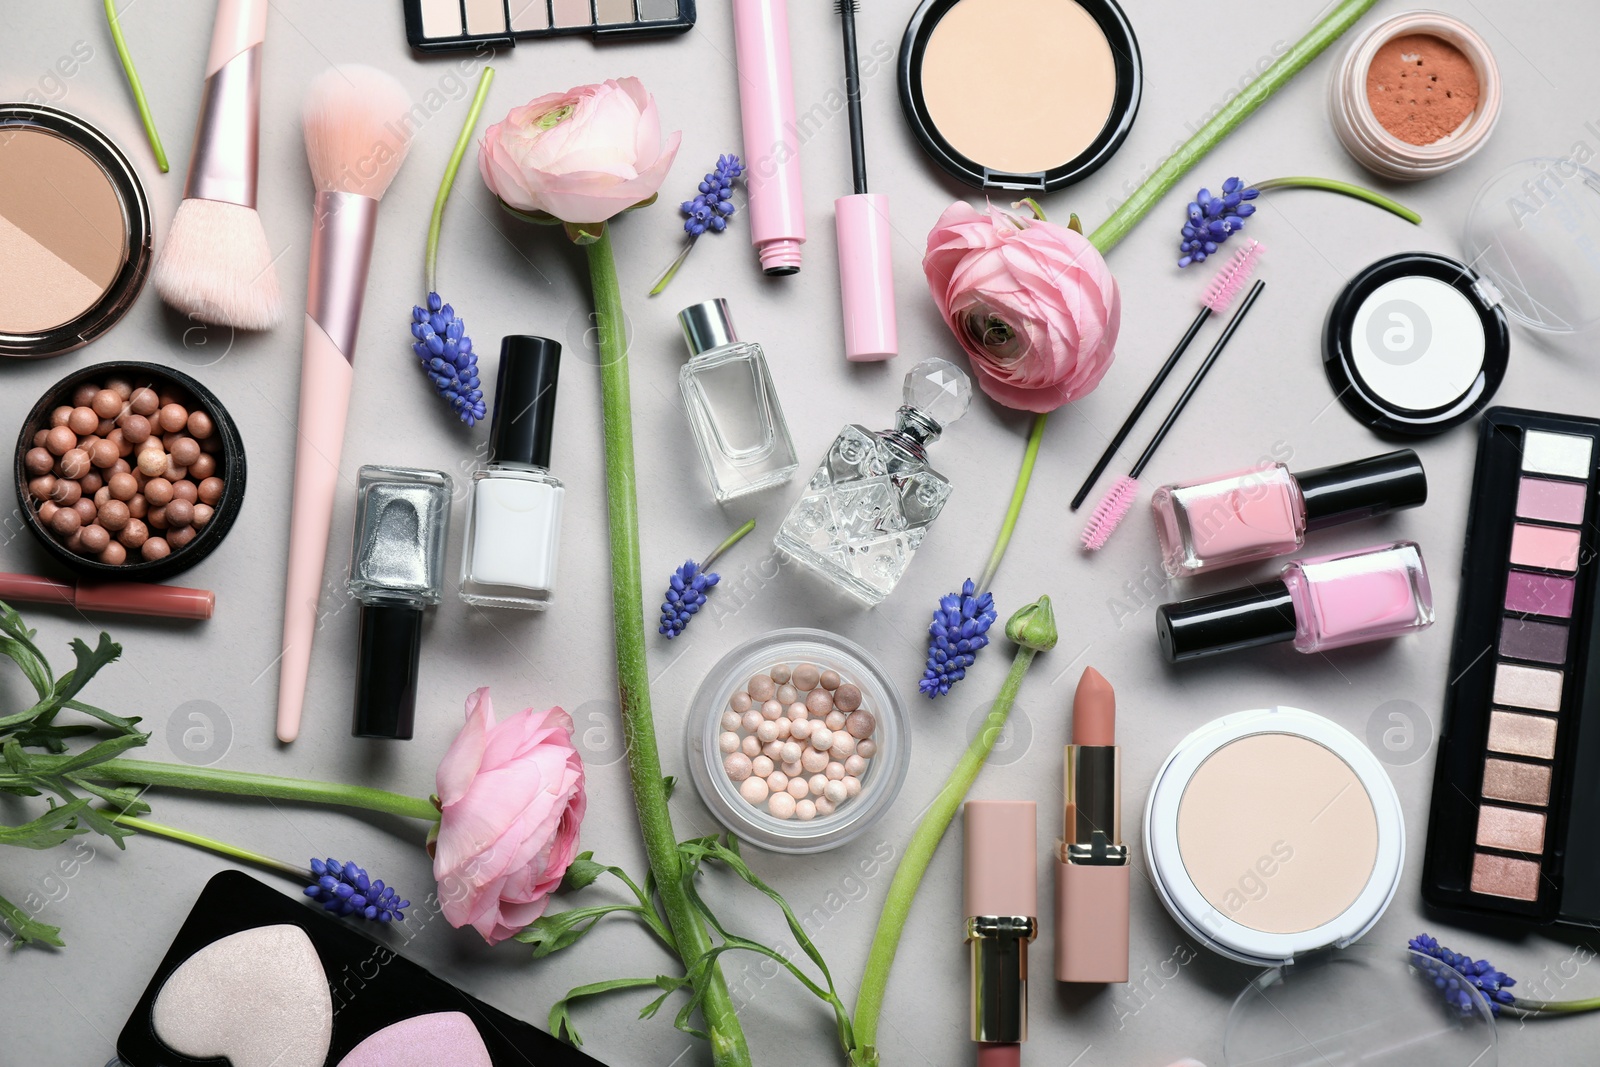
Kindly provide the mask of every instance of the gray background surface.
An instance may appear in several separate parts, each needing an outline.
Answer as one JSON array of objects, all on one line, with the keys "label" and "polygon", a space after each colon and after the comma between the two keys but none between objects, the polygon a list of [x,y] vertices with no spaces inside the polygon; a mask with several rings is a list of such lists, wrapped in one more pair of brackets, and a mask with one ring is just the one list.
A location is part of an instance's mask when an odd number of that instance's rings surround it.
[{"label": "gray background surface", "polygon": [[[124,322],[85,351],[5,368],[0,411],[12,426],[45,387],[72,368],[126,357],[166,362],[196,374],[228,403],[248,445],[252,478],[242,517],[223,547],[182,580],[218,591],[218,615],[203,626],[28,610],[44,648],[60,662],[69,637],[107,627],[126,649],[88,693],[98,704],[146,718],[150,759],[214,759],[181,745],[192,710],[214,719],[220,767],[365,783],[425,794],[471,689],[489,684],[502,711],[557,702],[574,713],[590,776],[584,846],[637,872],[643,865],[625,777],[613,684],[597,384],[585,337],[589,308],[581,255],[549,233],[497,213],[469,162],[445,219],[440,287],[464,314],[490,382],[502,334],[542,332],[566,343],[554,472],[569,486],[558,605],[546,615],[470,610],[450,595],[427,633],[417,739],[381,745],[348,736],[356,614],[343,593],[356,467],[374,462],[446,469],[464,483],[487,436],[454,424],[423,382],[406,345],[431,200],[470,91],[459,57],[417,60],[405,46],[400,3],[277,0],[268,16],[260,207],[290,307],[289,324],[263,337],[192,328],[147,292]],[[803,145],[809,240],[800,276],[770,281],[758,275],[743,214],[730,235],[703,242],[664,298],[643,295],[680,245],[674,204],[740,138],[730,16],[723,3],[705,0],[698,27],[681,39],[598,47],[585,39],[530,42],[500,56],[485,123],[539,94],[606,77],[640,75],[684,144],[659,206],[622,219],[615,234],[631,328],[647,605],[672,567],[753,515],[762,529],[726,559],[713,605],[678,643],[650,639],[653,692],[666,769],[684,782],[672,804],[680,835],[717,830],[684,776],[683,723],[698,680],[733,645],[777,626],[820,625],[864,643],[908,686],[920,675],[926,616],[939,595],[982,566],[1011,487],[1028,420],[981,399],[936,448],[957,494],[895,596],[865,612],[775,561],[768,546],[794,486],[719,510],[710,500],[684,423],[675,378],[683,356],[672,313],[690,302],[727,295],[745,339],[765,342],[805,470],[845,420],[888,425],[904,371],[923,355],[959,356],[928,298],[918,266],[925,232],[952,198],[981,199],[936,174],[902,123],[890,65],[865,78],[872,178],[892,199],[902,359],[854,367],[841,358],[831,199],[849,189],[846,122],[838,113]],[[1125,299],[1120,357],[1099,391],[1052,417],[1028,505],[995,590],[1004,614],[1043,592],[1056,599],[1062,640],[1032,671],[1006,737],[972,796],[1038,800],[1041,858],[1057,831],[1061,755],[1073,682],[1092,663],[1118,686],[1126,827],[1133,839],[1151,775],[1178,738],[1221,713],[1279,703],[1312,708],[1363,736],[1398,709],[1416,726],[1409,748],[1389,756],[1412,836],[1402,887],[1369,941],[1395,947],[1423,928],[1528,980],[1575,972],[1568,995],[1600,989],[1568,941],[1445,928],[1421,915],[1418,881],[1474,446],[1468,427],[1420,443],[1432,486],[1426,508],[1318,537],[1323,551],[1409,536],[1424,544],[1441,623],[1422,636],[1322,657],[1276,648],[1175,671],[1157,657],[1152,606],[1164,599],[1151,535],[1137,519],[1093,560],[1079,555],[1068,497],[1192,315],[1205,277],[1173,268],[1183,202],[1228,175],[1318,174],[1377,184],[1343,153],[1327,122],[1328,54],[1231,137],[1110,256]],[[1383,446],[1332,402],[1317,355],[1324,311],[1346,279],[1380,256],[1417,248],[1453,253],[1477,185],[1510,161],[1596,145],[1600,75],[1591,58],[1600,13],[1588,3],[1439,0],[1489,39],[1506,84],[1502,123],[1481,156],[1447,176],[1393,192],[1424,215],[1423,228],[1342,198],[1297,191],[1270,195],[1249,229],[1267,244],[1264,297],[1147,473],[1146,484],[1204,476],[1287,451],[1300,470],[1378,452]],[[327,64],[375,63],[437,106],[382,207],[326,582],[302,739],[282,749],[272,728],[311,194],[297,117],[303,85]],[[22,949],[0,962],[0,1064],[99,1065],[202,885],[225,862],[173,843],[136,839],[121,853],[96,837],[67,874],[68,850],[0,856],[4,895],[45,901],[39,918],[65,927],[66,950]],[[122,18],[174,167],[161,177],[152,164],[97,3],[0,6],[0,99],[36,93],[101,126],[143,172],[162,239],[180,198],[211,20],[209,3],[132,0]],[[1150,890],[1140,858],[1134,883],[1131,987],[1058,989],[1042,941],[1028,1057],[1040,1062],[1158,1067],[1187,1054],[1218,1063],[1228,1005],[1253,972],[1192,947]],[[1055,218],[1076,210],[1091,228],[1249,75],[1320,14],[1315,1],[1223,6],[1127,0],[1145,58],[1146,92],[1134,134],[1099,175],[1045,202]],[[956,693],[932,706],[916,700],[913,770],[891,814],[857,843],[815,858],[749,854],[810,923],[851,1001],[895,858],[997,689],[1009,652],[992,648]],[[937,854],[900,951],[880,1034],[891,1064],[967,1064],[957,833]],[[507,1011],[541,1023],[551,1002],[576,983],[672,968],[638,928],[608,924],[575,950],[537,963],[516,943],[490,949],[421,909],[397,940],[407,955]],[[295,862],[313,854],[355,858],[421,901],[432,880],[416,826],[294,805],[199,799],[160,792],[154,817]],[[829,1015],[788,980],[741,959],[728,969],[761,1063],[836,1062]],[[1519,328],[1501,402],[1590,414],[1600,399],[1583,346],[1554,350]],[[590,1051],[606,1062],[650,1067],[705,1062],[705,1052],[662,1019],[634,1021],[635,997],[582,1009]],[[838,99],[842,77],[829,5],[800,1],[791,10],[799,109]],[[1594,1045],[1593,1019],[1503,1028],[1503,1063],[1569,1062]],[[859,18],[866,53],[895,53],[912,4],[866,2]],[[785,943],[776,915],[745,894],[722,905],[737,927]],[[5,570],[46,570],[45,554],[25,536],[0,547]],[[51,71],[82,40],[94,53],[66,79]],[[1158,420],[1149,416],[1116,466],[1125,470]],[[449,565],[454,580],[464,509],[457,507]],[[1362,25],[1404,9],[1385,0]]]}]

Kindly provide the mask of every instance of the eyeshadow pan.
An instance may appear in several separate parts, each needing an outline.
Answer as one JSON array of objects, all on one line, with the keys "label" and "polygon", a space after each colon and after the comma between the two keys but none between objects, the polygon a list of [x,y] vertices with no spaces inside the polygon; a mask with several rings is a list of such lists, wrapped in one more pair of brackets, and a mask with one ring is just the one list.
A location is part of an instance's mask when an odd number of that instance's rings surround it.
[{"label": "eyeshadow pan", "polygon": [[1510,550],[1510,561],[1514,564],[1570,573],[1576,572],[1580,546],[1580,531],[1518,522],[1513,529]]},{"label": "eyeshadow pan", "polygon": [[1539,855],[1544,849],[1546,816],[1542,813],[1486,805],[1480,808],[1476,841],[1479,846]]},{"label": "eyeshadow pan", "polygon": [[1505,657],[1559,665],[1565,661],[1568,642],[1568,627],[1562,624],[1541,622],[1525,619],[1507,618],[1502,621],[1498,652]]},{"label": "eyeshadow pan", "polygon": [[635,17],[633,5],[633,0],[595,0],[596,20],[597,24],[608,25],[634,21]]},{"label": "eyeshadow pan", "polygon": [[1563,675],[1560,671],[1500,663],[1496,670],[1493,693],[1494,703],[1551,712],[1559,711],[1563,684]]},{"label": "eyeshadow pan", "polygon": [[590,0],[552,0],[552,8],[554,16],[553,23],[555,27],[561,28],[590,25],[592,18]]},{"label": "eyeshadow pan", "polygon": [[1557,723],[1554,719],[1528,714],[1497,709],[1491,713],[1486,747],[1491,751],[1512,755],[1549,760],[1554,758]]},{"label": "eyeshadow pan", "polygon": [[461,9],[459,0],[420,0],[420,10],[424,35],[431,38],[456,36],[462,33]]},{"label": "eyeshadow pan", "polygon": [[1506,610],[1524,614],[1536,614],[1561,618],[1571,617],[1575,588],[1573,578],[1511,570],[1508,575],[1505,605]]},{"label": "eyeshadow pan", "polygon": [[466,22],[467,33],[474,34],[503,33],[506,28],[504,0],[465,0]]},{"label": "eyeshadow pan", "polygon": [[1593,439],[1587,436],[1558,433],[1531,429],[1526,432],[1523,445],[1522,468],[1526,472],[1551,474],[1581,479],[1587,479],[1591,470]]},{"label": "eyeshadow pan", "polygon": [[1539,862],[1483,853],[1477,853],[1474,858],[1470,885],[1472,892],[1526,901],[1537,901],[1541,873]]},{"label": "eyeshadow pan", "polygon": [[511,29],[518,32],[525,31],[544,30],[550,28],[550,21],[547,0],[511,0],[509,7]]},{"label": "eyeshadow pan", "polygon": [[1485,798],[1542,807],[1548,805],[1551,781],[1551,767],[1490,757],[1485,760],[1482,791]]},{"label": "eyeshadow pan", "polygon": [[1578,525],[1583,520],[1589,487],[1584,483],[1555,481],[1539,478],[1524,477],[1520,480],[1516,513],[1519,517]]},{"label": "eyeshadow pan", "polygon": [[639,16],[642,21],[658,21],[676,18],[679,14],[679,5],[678,0],[638,0]]}]

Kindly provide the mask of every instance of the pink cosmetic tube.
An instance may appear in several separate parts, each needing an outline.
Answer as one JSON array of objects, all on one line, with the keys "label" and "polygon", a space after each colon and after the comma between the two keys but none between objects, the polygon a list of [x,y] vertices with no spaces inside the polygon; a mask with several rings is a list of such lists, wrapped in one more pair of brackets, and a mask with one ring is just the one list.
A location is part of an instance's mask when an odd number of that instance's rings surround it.
[{"label": "pink cosmetic tube", "polygon": [[185,186],[185,199],[202,199],[229,203],[253,209],[256,205],[261,67],[268,0],[220,0],[217,7],[195,140]]},{"label": "pink cosmetic tube", "polygon": [[882,194],[860,193],[838,198],[835,204],[845,348],[846,359],[862,362],[887,360],[897,355],[897,324],[895,315],[888,198]]},{"label": "pink cosmetic tube", "polygon": [[1062,837],[1056,848],[1055,977],[1059,982],[1120,983],[1128,981],[1129,953],[1130,854],[1120,834],[1120,750],[1115,743],[1115,694],[1109,682],[1092,667],[1085,670],[1074,695],[1072,743],[1064,751],[1065,798]]},{"label": "pink cosmetic tube", "polygon": [[1020,1049],[1027,1036],[1027,948],[1037,933],[1037,874],[1036,805],[1030,801],[968,801],[964,807],[964,865],[965,937],[970,947],[971,1001],[971,1039],[979,1044],[978,1067],[1016,1067],[1020,1062]]},{"label": "pink cosmetic tube", "polygon": [[806,241],[799,155],[799,131],[796,123],[786,0],[732,0],[750,232],[764,273],[774,276],[794,274],[800,270],[801,246]]},{"label": "pink cosmetic tube", "polygon": [[36,575],[0,573],[0,600],[47,604],[63,604],[85,611],[191,620],[205,620],[212,617],[216,596],[209,590],[135,582],[86,583],[75,586]]}]

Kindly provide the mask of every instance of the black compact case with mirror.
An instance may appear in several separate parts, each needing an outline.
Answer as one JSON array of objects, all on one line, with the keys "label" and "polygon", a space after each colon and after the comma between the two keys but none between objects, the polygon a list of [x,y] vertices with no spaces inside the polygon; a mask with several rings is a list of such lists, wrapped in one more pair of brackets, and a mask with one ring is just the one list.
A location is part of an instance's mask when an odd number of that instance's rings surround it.
[{"label": "black compact case with mirror", "polygon": [[[117,1039],[117,1053],[127,1067],[217,1067],[227,1061],[216,1058],[197,1059],[173,1052],[156,1034],[154,1005],[168,979],[195,955],[225,937],[265,927],[288,925],[299,928],[309,939],[330,985],[333,1007],[332,1037],[324,1064],[339,1065],[362,1042],[397,1023],[435,1013],[460,1013],[470,1019],[494,1067],[603,1067],[598,1060],[465,993],[396,953],[389,945],[364,935],[347,920],[336,919],[319,909],[276,890],[239,871],[223,871],[209,880]],[[415,915],[389,929],[395,934],[423,917]],[[475,1057],[445,1062],[483,1063],[481,1050]],[[263,1023],[263,1034],[273,1033],[273,1027]],[[443,922],[437,915],[426,921]]]}]

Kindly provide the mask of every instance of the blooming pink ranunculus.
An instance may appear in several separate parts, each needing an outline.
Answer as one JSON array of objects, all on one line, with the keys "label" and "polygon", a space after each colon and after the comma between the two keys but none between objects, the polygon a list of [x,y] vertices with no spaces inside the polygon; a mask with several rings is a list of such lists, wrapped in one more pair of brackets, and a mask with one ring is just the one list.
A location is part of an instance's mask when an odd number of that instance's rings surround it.
[{"label": "blooming pink ranunculus", "polygon": [[559,707],[542,712],[529,708],[496,723],[488,688],[478,689],[466,701],[466,723],[438,766],[436,783],[442,814],[434,849],[434,871],[444,916],[454,927],[473,926],[491,945],[513,936],[540,916],[576,854],[579,828],[586,806],[583,764],[572,742],[570,717]]},{"label": "blooming pink ranunculus", "polygon": [[983,213],[962,201],[949,206],[929,233],[923,267],[935,303],[970,358],[979,385],[991,398],[1008,407],[1045,413],[1090,392],[1101,381],[1113,358],[1120,321],[1120,291],[1101,254],[1084,236],[1063,225],[1017,216],[992,208]]},{"label": "blooming pink ranunculus", "polygon": [[637,78],[627,77],[542,96],[524,106],[512,109],[504,120],[487,128],[480,143],[479,168],[486,186],[508,206],[522,212],[542,212],[568,223],[600,223],[656,195],[675,157],[682,134],[676,131],[663,138],[656,101]]}]

